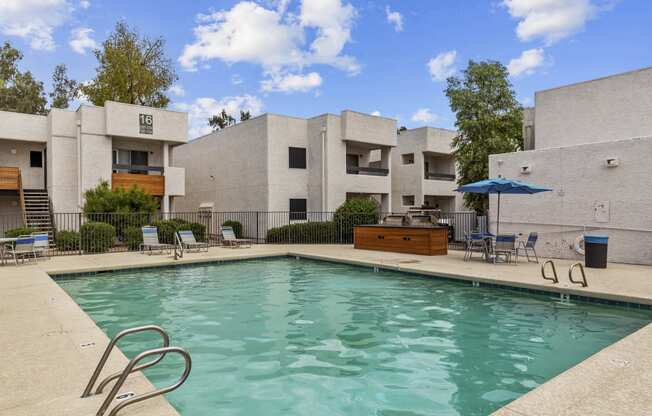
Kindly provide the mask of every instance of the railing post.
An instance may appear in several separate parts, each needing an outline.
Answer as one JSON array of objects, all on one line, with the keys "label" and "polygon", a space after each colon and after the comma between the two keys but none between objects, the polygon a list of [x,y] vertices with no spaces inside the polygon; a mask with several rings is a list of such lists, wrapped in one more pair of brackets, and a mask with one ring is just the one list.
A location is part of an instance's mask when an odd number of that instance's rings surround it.
[{"label": "railing post", "polygon": [[82,214],[80,211],[78,214],[78,237],[79,239],[78,244],[79,242],[78,247],[79,255],[82,255],[82,235],[81,231],[82,223]]},{"label": "railing post", "polygon": [[260,242],[259,227],[259,211],[256,211],[256,241],[259,242]]}]

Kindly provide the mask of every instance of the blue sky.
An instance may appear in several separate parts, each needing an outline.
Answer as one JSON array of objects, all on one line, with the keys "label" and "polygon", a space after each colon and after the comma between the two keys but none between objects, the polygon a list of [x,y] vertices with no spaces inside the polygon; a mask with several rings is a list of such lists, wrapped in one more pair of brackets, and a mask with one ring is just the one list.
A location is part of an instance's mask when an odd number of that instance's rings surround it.
[{"label": "blue sky", "polygon": [[312,116],[326,112],[337,113],[346,108],[397,118],[399,125],[453,127],[454,120],[443,92],[446,75],[459,73],[469,60],[496,59],[509,66],[517,96],[524,105],[531,105],[535,91],[652,65],[652,4],[647,0],[431,0],[373,1],[343,0],[178,1],[68,0],[0,0],[0,41],[9,41],[25,53],[22,69],[29,69],[48,86],[53,66],[65,62],[72,77],[80,81],[92,79],[96,62],[90,50],[105,39],[117,20],[123,19],[147,36],[164,36],[168,53],[177,68],[180,79],[171,94],[173,108],[190,112],[191,138],[206,132],[206,117],[224,107],[235,113],[242,108],[258,113],[271,112],[298,116]]}]

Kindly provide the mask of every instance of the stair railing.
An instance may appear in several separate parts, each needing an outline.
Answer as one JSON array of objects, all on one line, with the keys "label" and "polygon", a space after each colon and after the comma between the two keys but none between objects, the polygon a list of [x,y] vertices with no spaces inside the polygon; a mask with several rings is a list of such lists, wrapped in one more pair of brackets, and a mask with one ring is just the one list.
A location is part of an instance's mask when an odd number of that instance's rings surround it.
[{"label": "stair railing", "polygon": [[27,215],[25,205],[24,194],[22,182],[22,176],[20,168],[17,168],[18,172],[17,177],[19,197],[19,201],[20,207],[22,214],[23,225],[26,227],[28,226],[27,221]]}]

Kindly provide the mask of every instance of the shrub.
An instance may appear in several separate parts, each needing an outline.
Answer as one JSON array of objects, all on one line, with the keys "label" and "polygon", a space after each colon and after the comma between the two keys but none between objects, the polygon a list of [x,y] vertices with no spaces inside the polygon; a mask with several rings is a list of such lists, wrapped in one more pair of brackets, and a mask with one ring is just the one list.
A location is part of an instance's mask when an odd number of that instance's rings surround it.
[{"label": "shrub", "polygon": [[151,225],[157,227],[159,242],[167,244],[175,244],[175,238],[174,236],[178,228],[179,220],[156,220]]},{"label": "shrub", "polygon": [[226,220],[222,225],[222,227],[232,227],[236,238],[242,238],[242,225],[239,221],[233,220]]},{"label": "shrub", "polygon": [[153,214],[159,209],[159,203],[157,199],[140,188],[134,186],[127,190],[120,188],[112,190],[107,181],[103,181],[95,188],[88,190],[84,193],[85,203],[83,209],[84,214],[101,213],[118,213],[122,214],[137,213],[142,213]]},{"label": "shrub", "polygon": [[192,223],[181,224],[176,231],[185,230],[191,230],[197,242],[206,242],[206,226],[203,224],[194,222]]},{"label": "shrub", "polygon": [[79,250],[80,234],[75,231],[69,231],[63,230],[57,232],[55,236],[55,243],[58,250],[63,251],[74,251]]},{"label": "shrub", "polygon": [[115,227],[110,224],[99,222],[89,222],[84,224],[80,227],[81,243],[81,247],[85,252],[94,253],[103,253],[108,251],[114,245],[116,238],[116,232]]},{"label": "shrub", "polygon": [[132,226],[125,229],[123,238],[123,242],[127,245],[128,249],[133,251],[139,249],[143,241],[142,235],[142,231],[141,227],[136,227]]},{"label": "shrub", "polygon": [[325,244],[338,242],[338,228],[335,222],[330,221],[328,222],[315,222],[297,223],[269,229],[266,236],[267,243],[279,243],[286,244],[290,243],[309,244],[315,244],[320,243]]},{"label": "shrub", "polygon": [[5,237],[12,238],[16,238],[22,235],[29,235],[38,231],[37,229],[28,227],[19,227],[17,228],[11,229],[5,231]]},{"label": "shrub", "polygon": [[336,211],[334,215],[334,220],[339,226],[343,242],[353,242],[353,227],[356,225],[373,224],[377,224],[380,218],[379,206],[377,202],[370,198],[364,198],[359,197],[352,198],[344,202]]}]

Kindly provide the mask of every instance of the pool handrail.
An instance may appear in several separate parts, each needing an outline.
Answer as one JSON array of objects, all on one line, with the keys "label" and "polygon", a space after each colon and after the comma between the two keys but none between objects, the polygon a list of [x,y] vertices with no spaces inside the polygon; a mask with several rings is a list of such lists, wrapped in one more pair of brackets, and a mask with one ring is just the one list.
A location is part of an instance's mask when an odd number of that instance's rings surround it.
[{"label": "pool handrail", "polygon": [[[553,261],[549,259],[545,261],[542,265],[541,270],[541,274],[543,278],[543,279],[552,281],[555,284],[559,282],[557,274],[555,265]],[[553,277],[548,277],[545,272],[546,270],[546,266],[547,264],[551,264],[553,275]]]},{"label": "pool handrail", "polygon": [[[587,287],[588,285],[585,274],[584,267],[581,262],[576,262],[570,266],[568,274],[569,280],[571,283],[575,284],[579,284],[583,287]],[[582,278],[582,280],[580,281],[573,280],[573,273],[574,269],[578,266],[579,266]]]}]

